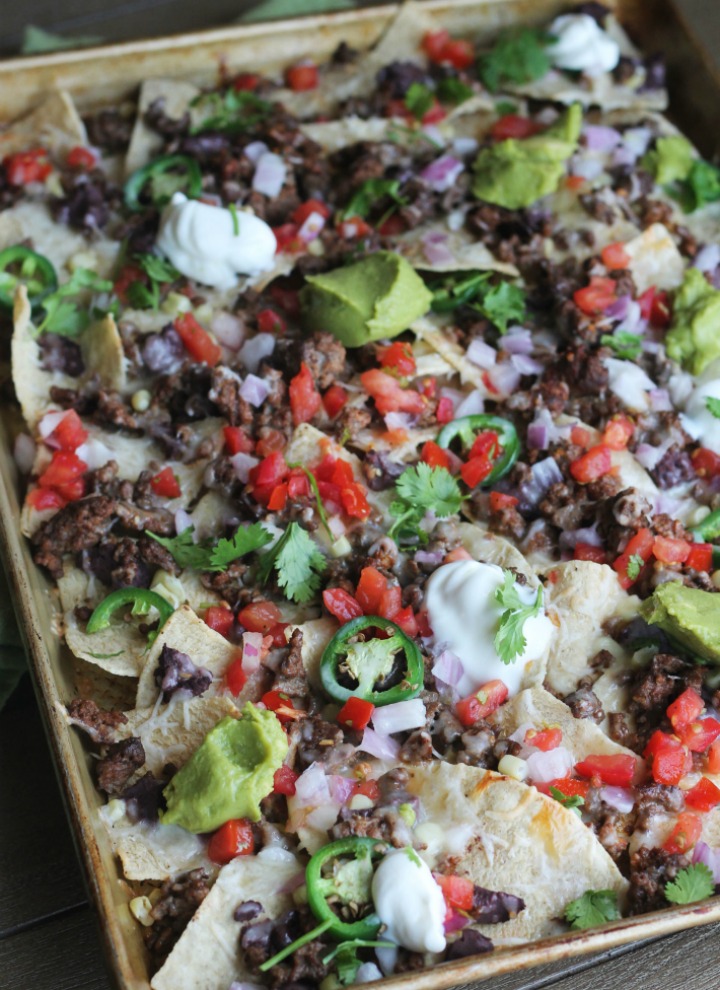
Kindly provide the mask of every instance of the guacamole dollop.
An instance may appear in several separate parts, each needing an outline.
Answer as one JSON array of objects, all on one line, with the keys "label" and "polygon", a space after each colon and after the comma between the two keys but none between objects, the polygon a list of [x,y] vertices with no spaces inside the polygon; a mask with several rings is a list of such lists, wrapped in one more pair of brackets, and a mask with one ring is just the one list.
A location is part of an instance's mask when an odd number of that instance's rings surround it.
[{"label": "guacamole dollop", "polygon": [[640,166],[652,174],[659,186],[686,179],[693,165],[694,157],[692,145],[682,136],[670,136],[658,138],[654,149],[646,153],[640,161]]},{"label": "guacamole dollop", "polygon": [[247,703],[240,718],[226,716],[210,731],[192,757],[178,772],[164,790],[168,808],[161,816],[162,824],[175,824],[195,833],[211,832],[230,819],[246,817],[256,822],[260,817],[260,801],[272,791],[275,773],[280,767],[288,750],[287,736],[273,712],[256,709],[251,703]]},{"label": "guacamole dollop", "polygon": [[701,272],[694,268],[689,268],[685,274],[683,282],[675,295],[672,322],[665,341],[667,354],[695,375],[699,374],[714,360],[720,356],[720,292],[709,285]]},{"label": "guacamole dollop", "polygon": [[671,581],[660,585],[649,599],[641,603],[640,612],[648,623],[658,626],[678,643],[694,654],[713,663],[720,663],[720,601],[715,593],[686,587],[679,582]]},{"label": "guacamole dollop", "polygon": [[401,255],[388,251],[379,251],[357,262],[329,272],[308,277],[300,295],[303,324],[309,331],[324,330],[333,334],[347,347],[358,347],[374,340],[394,337],[408,328],[411,323],[429,310],[433,296],[413,268]]},{"label": "guacamole dollop", "polygon": [[522,140],[508,139],[481,150],[475,159],[472,192],[478,198],[509,209],[516,209],[529,206],[543,196],[555,191],[566,170],[566,162],[576,149],[582,123],[582,111],[579,104],[572,104],[554,124],[542,133]]}]

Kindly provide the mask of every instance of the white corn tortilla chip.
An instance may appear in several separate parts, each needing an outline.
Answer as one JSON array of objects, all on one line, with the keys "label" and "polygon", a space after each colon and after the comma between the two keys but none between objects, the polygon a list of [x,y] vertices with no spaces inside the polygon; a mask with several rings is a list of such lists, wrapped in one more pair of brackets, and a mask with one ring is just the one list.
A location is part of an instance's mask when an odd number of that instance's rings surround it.
[{"label": "white corn tortilla chip", "polygon": [[303,868],[290,854],[280,859],[269,850],[256,856],[238,857],[222,868],[213,887],[188,925],[163,966],[151,980],[152,990],[226,990],[233,981],[254,981],[243,959],[239,943],[240,925],[233,917],[235,909],[242,903],[249,900],[258,901],[262,906],[266,918],[275,919],[293,904],[292,895],[280,892]]},{"label": "white corn tortilla chip", "polygon": [[88,141],[86,130],[70,95],[65,90],[53,90],[43,96],[42,100],[31,112],[0,129],[0,157],[22,151],[28,148],[41,146],[58,153],[64,152],[77,145],[87,145]]},{"label": "white corn tortilla chip", "polygon": [[[495,271],[514,277],[519,275],[518,269],[513,265],[499,261],[482,243],[465,230],[450,231],[445,223],[428,223],[395,238],[394,250],[402,254],[417,270],[443,272],[477,270]],[[435,236],[443,238],[442,245],[452,257],[448,261],[432,262],[428,260],[424,247],[424,239]]]},{"label": "white corn tortilla chip", "polygon": [[482,377],[482,369],[468,360],[464,351],[458,343],[443,333],[441,321],[435,317],[422,317],[414,322],[410,327],[416,336],[439,354],[445,362],[457,371],[463,384],[470,384],[479,389],[485,394],[487,390]]},{"label": "white corn tortilla chip", "polygon": [[145,113],[156,100],[164,100],[163,111],[165,115],[174,120],[180,120],[187,111],[192,100],[200,94],[199,88],[190,83],[171,79],[153,78],[143,82],[139,97],[137,115],[125,161],[125,175],[128,176],[151,161],[162,148],[162,136],[147,126],[144,120]]},{"label": "white corn tortilla chip", "polygon": [[78,255],[82,257],[82,267],[90,268],[102,278],[110,276],[119,252],[119,244],[100,234],[91,243],[79,232],[58,223],[54,220],[46,204],[41,201],[22,201],[0,214],[0,248],[12,246],[29,237],[42,254],[50,260],[59,274],[70,266],[72,259]]},{"label": "white corn tortilla chip", "polygon": [[676,288],[682,283],[685,270],[685,262],[668,230],[659,222],[648,227],[643,233],[624,244],[624,249],[630,260],[628,267],[631,272],[639,295],[652,286],[662,290],[671,290]]},{"label": "white corn tortilla chip", "polygon": [[130,821],[125,815],[113,819],[109,810],[114,806],[112,802],[100,809],[100,817],[106,827],[113,851],[120,860],[125,878],[131,881],[163,881],[180,873],[202,867],[212,874],[215,868],[206,855],[206,844],[201,838],[177,826]]}]

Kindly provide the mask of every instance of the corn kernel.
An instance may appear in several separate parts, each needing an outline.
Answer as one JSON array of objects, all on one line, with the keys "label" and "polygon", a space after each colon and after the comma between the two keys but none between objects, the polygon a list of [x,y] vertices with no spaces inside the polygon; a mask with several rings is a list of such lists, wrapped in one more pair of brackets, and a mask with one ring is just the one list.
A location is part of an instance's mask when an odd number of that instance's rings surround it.
[{"label": "corn kernel", "polygon": [[134,393],[131,399],[132,408],[137,412],[144,412],[149,408],[151,400],[151,393],[146,389],[140,389]]},{"label": "corn kernel", "polygon": [[350,810],[365,810],[373,807],[373,801],[368,796],[361,794],[356,794],[351,799],[349,803]]},{"label": "corn kernel", "polygon": [[68,260],[68,267],[70,271],[74,272],[81,268],[93,270],[94,272],[98,260],[96,254],[91,251],[79,251]]},{"label": "corn kernel", "polygon": [[149,898],[143,895],[133,898],[129,904],[129,910],[139,923],[147,927],[152,926],[154,920],[151,914],[152,904]]},{"label": "corn kernel", "polygon": [[174,292],[170,292],[160,305],[161,311],[170,315],[177,315],[181,313],[189,312],[192,308],[191,300],[185,294]]},{"label": "corn kernel", "polygon": [[522,782],[527,778],[527,764],[525,760],[506,753],[499,762],[497,771],[504,775]]},{"label": "corn kernel", "polygon": [[710,506],[702,505],[696,508],[693,512],[689,514],[686,525],[691,526],[697,526],[711,513]]},{"label": "corn kernel", "polygon": [[330,549],[333,557],[338,558],[348,555],[352,551],[352,547],[347,537],[343,535],[333,543]]}]

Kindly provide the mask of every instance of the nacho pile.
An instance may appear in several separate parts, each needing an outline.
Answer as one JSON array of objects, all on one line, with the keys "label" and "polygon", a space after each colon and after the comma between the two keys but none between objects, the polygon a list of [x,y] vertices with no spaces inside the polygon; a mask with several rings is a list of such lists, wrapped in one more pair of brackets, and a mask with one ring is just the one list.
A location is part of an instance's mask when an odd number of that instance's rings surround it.
[{"label": "nacho pile", "polygon": [[662,115],[667,101],[660,58],[637,51],[609,10],[588,4],[537,28],[508,29],[492,37],[455,37],[410,1],[371,52],[340,47],[327,64],[301,63],[270,79],[230,65],[215,89],[149,78],[133,107],[108,107],[82,120],[66,93],[48,93],[35,112],[0,133],[0,302],[11,343],[12,381],[26,426],[14,442],[25,491],[20,524],[52,586],[58,626],[72,655],[78,696],[67,699],[68,731],[84,730],[103,805],[99,813],[146,945],[151,988],[336,987],[463,958],[714,894],[720,871],[719,575],[715,542],[720,535],[720,175]]}]

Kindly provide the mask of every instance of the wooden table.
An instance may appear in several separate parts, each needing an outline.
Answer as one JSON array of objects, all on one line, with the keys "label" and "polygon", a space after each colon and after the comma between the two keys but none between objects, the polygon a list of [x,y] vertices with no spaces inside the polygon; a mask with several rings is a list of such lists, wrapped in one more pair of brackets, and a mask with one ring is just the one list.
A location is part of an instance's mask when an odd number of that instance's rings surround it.
[{"label": "wooden table", "polygon": [[[0,717],[0,987],[4,990],[108,990],[112,985],[101,954],[93,909],[89,904],[31,687],[27,678]],[[720,924],[706,927],[580,959],[534,969],[526,974],[492,980],[492,990],[616,990],[716,990],[720,984]],[[250,5],[231,0],[205,0],[202,5],[183,0],[139,0],[114,7],[102,0],[27,0],[26,4],[6,5],[0,25],[0,52],[18,44],[23,24],[29,22],[57,31],[99,34],[110,40],[159,34],[166,29],[171,12],[173,31],[188,30],[226,22]],[[720,52],[720,4],[715,0],[678,0],[711,52]],[[489,990],[490,983],[480,983],[476,990]]]}]

